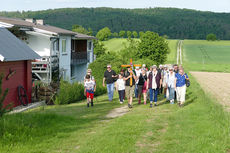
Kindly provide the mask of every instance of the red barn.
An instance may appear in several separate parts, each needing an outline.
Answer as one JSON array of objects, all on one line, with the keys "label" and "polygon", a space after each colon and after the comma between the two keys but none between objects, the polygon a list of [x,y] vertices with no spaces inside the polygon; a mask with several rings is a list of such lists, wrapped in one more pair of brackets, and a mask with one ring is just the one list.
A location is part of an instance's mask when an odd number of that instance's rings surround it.
[{"label": "red barn", "polygon": [[2,84],[3,90],[7,88],[9,89],[9,91],[4,102],[4,107],[8,104],[13,102],[14,107],[15,107],[22,104],[19,101],[18,90],[18,86],[23,86],[26,91],[28,98],[29,102],[31,102],[32,82],[32,75],[31,60],[37,59],[41,58],[41,57],[20,40],[5,28],[0,28],[0,74],[4,74],[3,82]]}]

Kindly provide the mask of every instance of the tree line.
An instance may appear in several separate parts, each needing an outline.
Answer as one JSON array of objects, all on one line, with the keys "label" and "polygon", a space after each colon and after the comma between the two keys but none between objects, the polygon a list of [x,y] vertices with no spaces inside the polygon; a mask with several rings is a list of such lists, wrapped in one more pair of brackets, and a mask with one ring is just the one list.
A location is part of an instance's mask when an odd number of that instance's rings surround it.
[{"label": "tree line", "polygon": [[144,31],[153,31],[159,33],[161,36],[166,35],[172,39],[206,39],[207,34],[214,33],[217,37],[217,39],[230,39],[230,13],[221,13],[205,12],[186,9],[166,8],[133,9],[125,9],[103,8],[64,8],[62,9],[52,9],[41,11],[34,11],[12,12],[0,12],[0,16],[14,17],[21,18],[30,18],[43,19],[47,24],[71,30],[73,25],[81,25],[87,29],[91,29],[92,34],[96,35],[101,28],[107,27],[113,32],[113,36],[115,37],[120,34],[121,31],[131,31],[131,32],[136,31],[139,35],[139,32]]}]

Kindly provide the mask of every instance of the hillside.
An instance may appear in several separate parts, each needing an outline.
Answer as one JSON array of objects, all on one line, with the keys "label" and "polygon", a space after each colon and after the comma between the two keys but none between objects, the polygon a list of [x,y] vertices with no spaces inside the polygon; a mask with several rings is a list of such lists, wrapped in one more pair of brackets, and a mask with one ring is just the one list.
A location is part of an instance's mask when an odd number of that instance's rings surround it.
[{"label": "hillside", "polygon": [[15,12],[0,12],[0,15],[3,16],[23,18],[29,18],[44,19],[47,24],[53,25],[67,29],[71,29],[72,25],[77,24],[87,28],[92,28],[95,34],[97,31],[106,26],[110,28],[114,32],[119,32],[120,30],[141,31],[145,31],[149,30],[157,32],[161,35],[167,35],[171,39],[205,39],[208,33],[215,33],[218,39],[230,39],[230,13],[222,13],[204,12],[186,9],[166,8],[133,9],[124,9],[102,8],[64,8],[62,9],[53,9],[41,11]]}]

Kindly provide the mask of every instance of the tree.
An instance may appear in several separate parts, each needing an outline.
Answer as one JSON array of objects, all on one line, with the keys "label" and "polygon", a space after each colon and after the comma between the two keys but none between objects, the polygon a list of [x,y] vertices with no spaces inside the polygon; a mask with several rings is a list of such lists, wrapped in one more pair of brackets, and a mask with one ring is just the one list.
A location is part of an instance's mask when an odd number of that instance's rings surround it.
[{"label": "tree", "polygon": [[141,38],[144,34],[144,32],[142,31],[139,32],[139,37]]},{"label": "tree", "polygon": [[137,38],[138,37],[138,33],[135,31],[134,30],[132,34],[134,38]]},{"label": "tree", "polygon": [[99,56],[100,58],[100,56],[105,54],[106,52],[106,48],[105,48],[103,43],[101,41],[97,40],[95,40],[94,43],[94,53],[98,59]]},{"label": "tree", "polygon": [[104,28],[99,31],[98,32],[96,36],[100,41],[108,40],[110,38],[111,34],[111,30],[107,27]]},{"label": "tree", "polygon": [[206,36],[206,40],[211,41],[215,41],[217,38],[215,34],[211,33]]},{"label": "tree", "polygon": [[127,31],[127,37],[130,38],[132,37],[132,32],[131,31]]},{"label": "tree", "polygon": [[160,36],[156,33],[148,31],[142,35],[140,39],[142,41],[139,43],[138,50],[138,54],[137,52],[138,57],[142,59],[143,58],[147,58],[154,61],[157,65],[162,64],[166,61],[167,57],[167,55],[169,52],[169,48],[168,43],[165,38],[164,38]]},{"label": "tree", "polygon": [[117,38],[119,35],[117,32],[114,32],[113,35],[113,37]]},{"label": "tree", "polygon": [[124,37],[126,33],[126,32],[122,30],[122,31],[119,32],[119,37],[124,38]]},{"label": "tree", "polygon": [[[76,25],[76,24],[72,26],[72,31],[75,32],[88,35],[89,34],[91,33],[86,29],[80,25]],[[92,30],[92,29],[91,28],[91,30]]]}]

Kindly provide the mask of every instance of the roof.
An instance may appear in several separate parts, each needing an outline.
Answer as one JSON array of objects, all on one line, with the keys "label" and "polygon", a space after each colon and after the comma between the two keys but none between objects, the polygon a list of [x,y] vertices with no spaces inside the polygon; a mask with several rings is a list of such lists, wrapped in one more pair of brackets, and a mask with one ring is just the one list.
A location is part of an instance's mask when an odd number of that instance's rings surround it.
[{"label": "roof", "polygon": [[75,37],[79,39],[96,39],[96,37],[83,34],[74,32],[76,33]]},{"label": "roof", "polygon": [[22,19],[15,18],[11,18],[3,17],[0,16],[0,22],[2,22],[14,25],[15,26],[24,27],[37,28],[43,30],[44,30],[55,33],[60,34],[72,35],[76,37],[76,38],[83,39],[96,39],[95,37],[86,35],[84,34],[77,33],[72,31],[60,28],[54,26],[46,25],[47,24],[43,25],[37,24],[26,21]]},{"label": "roof", "polygon": [[30,48],[23,42],[20,40],[10,32],[6,29],[4,28],[0,28],[0,57],[1,57],[0,61],[14,61],[27,60],[40,59],[41,57],[35,52]]}]

